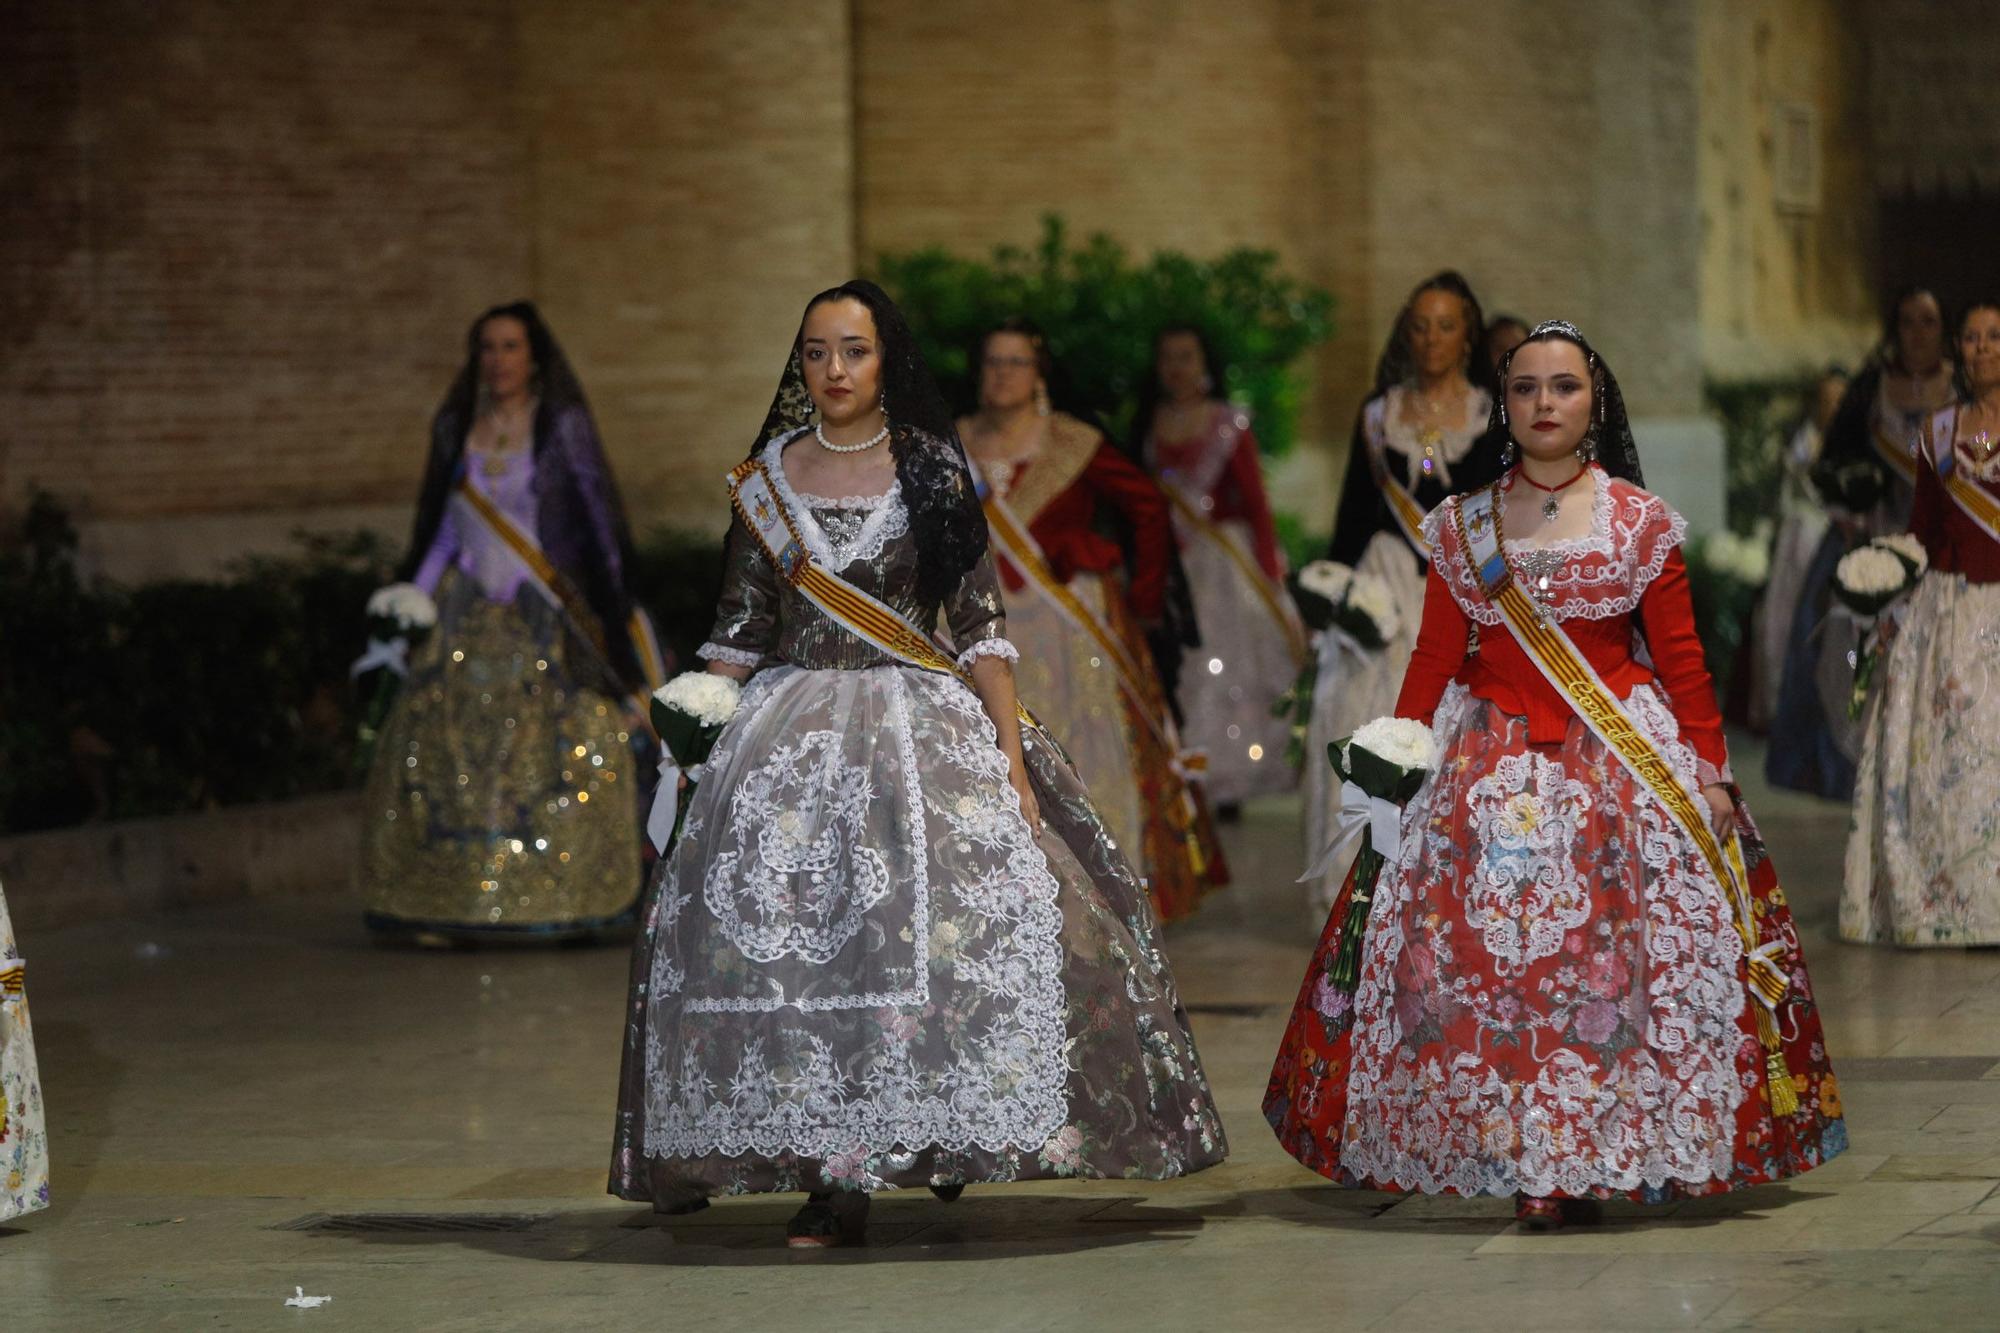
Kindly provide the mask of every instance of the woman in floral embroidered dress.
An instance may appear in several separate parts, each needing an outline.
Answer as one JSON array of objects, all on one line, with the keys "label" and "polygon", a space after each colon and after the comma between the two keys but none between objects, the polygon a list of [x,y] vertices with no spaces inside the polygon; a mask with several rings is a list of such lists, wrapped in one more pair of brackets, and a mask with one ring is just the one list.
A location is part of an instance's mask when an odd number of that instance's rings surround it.
[{"label": "woman in floral embroidered dress", "polygon": [[[1158,916],[1170,922],[1192,913],[1207,890],[1229,879],[1207,810],[1180,765],[1176,727],[1147,633],[1164,624],[1174,540],[1167,500],[1153,481],[1094,425],[1059,408],[1049,388],[1056,371],[1045,336],[1026,321],[1009,320],[990,332],[975,349],[980,388],[979,411],[957,424],[990,506],[1003,506],[1031,543],[1055,589],[996,550],[1011,638],[1020,650],[1021,693],[1037,717],[1062,743],[1104,822],[1145,882]],[[1065,593],[1074,601],[1066,608],[1053,599]]]},{"label": "woman in floral embroidered dress", "polygon": [[1990,797],[2000,770],[2000,599],[2000,542],[1952,500],[1940,478],[1944,462],[1977,491],[2000,498],[2000,302],[1980,302],[1963,313],[1958,340],[1962,400],[1931,418],[1921,454],[1910,526],[1931,560],[1887,653],[1882,685],[1869,709],[1856,791],[1840,919],[1842,937],[1861,942],[1948,946],[2000,944],[2000,813]]},{"label": "woman in floral embroidered dress", "polygon": [[6,906],[4,890],[0,888],[0,1223],[49,1206],[49,1162],[43,1105],[25,985],[25,971]]},{"label": "woman in floral embroidered dress", "polygon": [[1508,572],[1580,651],[1665,758],[1681,788],[1718,832],[1741,836],[1759,942],[1791,979],[1766,1050],[1730,895],[1689,836],[1541,673],[1506,626],[1468,558],[1462,511],[1470,497],[1448,499],[1425,523],[1432,554],[1420,637],[1396,712],[1432,723],[1442,759],[1403,813],[1402,846],[1374,890],[1354,993],[1343,993],[1328,974],[1350,896],[1342,894],[1303,986],[1266,1093],[1265,1113],[1290,1153],[1333,1180],[1372,1188],[1512,1196],[1530,1226],[1560,1225],[1563,1204],[1622,1195],[1646,1201],[1718,1191],[1800,1173],[1844,1148],[1845,1131],[1796,934],[1770,862],[1731,781],[1718,711],[1694,626],[1683,558],[1684,521],[1642,485],[1616,381],[1570,325],[1541,325],[1506,361],[1494,421],[1523,456],[1490,490]]},{"label": "woman in floral embroidered dress", "polygon": [[1220,365],[1200,330],[1178,325],[1162,330],[1155,340],[1155,373],[1142,396],[1133,427],[1133,441],[1175,505],[1174,522],[1203,644],[1179,679],[1179,697],[1188,748],[1206,755],[1205,794],[1220,807],[1230,807],[1254,796],[1290,791],[1299,776],[1285,757],[1291,723],[1271,710],[1297,677],[1305,652],[1304,633],[1283,583],[1285,567],[1263,482],[1259,450],[1248,413],[1228,401]]},{"label": "woman in floral embroidered dress", "polygon": [[714,632],[702,652],[711,669],[749,682],[690,799],[686,828],[648,893],[634,959],[611,1180],[613,1194],[681,1212],[721,1193],[809,1191],[787,1234],[795,1246],[829,1245],[855,1233],[872,1190],[926,1186],[951,1198],[967,1183],[1078,1175],[1162,1179],[1221,1161],[1225,1142],[1143,889],[1054,743],[1018,721],[1005,619],[982,512],[951,422],[900,312],[875,285],[856,281],[813,298],[753,457],[811,560],[926,631],[941,617],[964,676],[912,666],[860,637],[781,576],[767,547],[738,512]]}]

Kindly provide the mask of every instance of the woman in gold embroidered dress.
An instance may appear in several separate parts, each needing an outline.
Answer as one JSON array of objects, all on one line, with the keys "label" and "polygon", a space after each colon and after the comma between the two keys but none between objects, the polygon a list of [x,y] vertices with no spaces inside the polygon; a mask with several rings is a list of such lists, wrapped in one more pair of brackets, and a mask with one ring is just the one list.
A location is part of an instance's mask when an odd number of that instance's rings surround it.
[{"label": "woman in gold embroidered dress", "polygon": [[586,937],[629,924],[643,880],[640,818],[652,773],[650,733],[632,701],[648,688],[648,646],[626,586],[631,544],[619,496],[579,382],[533,305],[518,303],[486,311],[469,330],[466,361],[433,422],[431,451],[406,571],[438,604],[437,625],[410,655],[408,676],[383,726],[366,787],[360,877],[368,927],[381,934],[429,942],[449,939]]}]

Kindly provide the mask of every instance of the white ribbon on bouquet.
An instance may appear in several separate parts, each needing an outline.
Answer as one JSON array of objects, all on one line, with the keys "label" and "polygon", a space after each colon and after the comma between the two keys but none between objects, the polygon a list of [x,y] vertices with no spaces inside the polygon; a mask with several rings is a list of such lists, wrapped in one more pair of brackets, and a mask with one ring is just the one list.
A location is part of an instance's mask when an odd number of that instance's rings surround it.
[{"label": "white ribbon on bouquet", "polygon": [[646,827],[648,836],[659,853],[665,855],[678,818],[680,781],[684,775],[690,785],[698,783],[704,775],[705,765],[697,764],[683,771],[669,749],[662,743],[662,755],[658,766],[659,777],[653,804],[648,816]]},{"label": "white ribbon on bouquet", "polygon": [[1370,795],[1351,781],[1344,781],[1341,790],[1342,805],[1335,818],[1335,834],[1328,846],[1296,882],[1305,883],[1315,881],[1327,873],[1354,845],[1365,831],[1369,833],[1374,849],[1387,860],[1393,860],[1400,854],[1400,828],[1402,808],[1394,802]]},{"label": "white ribbon on bouquet", "polygon": [[409,673],[408,656],[410,644],[408,636],[400,636],[387,640],[370,636],[364,653],[350,666],[350,678],[355,678],[378,667],[385,667],[400,677],[407,678]]}]

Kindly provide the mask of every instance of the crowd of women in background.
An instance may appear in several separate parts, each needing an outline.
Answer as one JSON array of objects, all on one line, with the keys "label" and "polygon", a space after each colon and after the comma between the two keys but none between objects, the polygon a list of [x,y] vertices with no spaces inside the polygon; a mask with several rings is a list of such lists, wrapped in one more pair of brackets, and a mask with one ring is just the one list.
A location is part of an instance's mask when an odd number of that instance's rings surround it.
[{"label": "crowd of women in background", "polygon": [[[1846,1141],[1796,930],[1732,773],[1691,607],[1682,518],[1642,486],[1637,448],[1610,367],[1574,327],[1487,316],[1467,279],[1447,269],[1419,283],[1397,314],[1356,424],[1321,587],[1378,588],[1373,641],[1302,622],[1267,497],[1256,432],[1201,328],[1162,328],[1125,438],[1068,395],[1055,339],[1023,319],[999,321],[970,349],[978,393],[953,417],[896,306],[870,283],[849,283],[809,302],[765,424],[729,481],[732,518],[721,602],[700,659],[742,689],[712,754],[686,777],[667,766],[679,824],[643,837],[657,750],[646,707],[666,668],[627,589],[627,524],[579,382],[531,305],[482,314],[436,423],[406,575],[427,629],[373,655],[402,679],[378,731],[361,870],[371,927],[428,940],[593,936],[637,923],[611,1188],[677,1212],[722,1193],[807,1190],[791,1243],[838,1244],[861,1224],[870,1190],[1074,1175],[1165,1177],[1208,1167],[1227,1151],[1158,930],[1230,879],[1214,826],[1252,799],[1303,788],[1310,851],[1356,817],[1324,753],[1367,721],[1393,714],[1425,723],[1445,755],[1409,801],[1378,886],[1329,861],[1311,889],[1326,920],[1265,1099],[1272,1127],[1302,1163],[1349,1185],[1514,1195],[1527,1223],[1557,1226],[1598,1198],[1664,1199],[1776,1178],[1817,1165]],[[1751,721],[1769,726],[1771,780],[1858,801],[1841,927],[1851,939],[2000,942],[1999,815],[1965,801],[1997,749],[1989,585],[2000,563],[2000,306],[1972,307],[1948,357],[1939,302],[1915,291],[1894,303],[1881,351],[1852,383],[1825,377],[1787,450],[1773,573],[1755,628]],[[1852,656],[1868,627],[1832,612],[1842,558],[1912,526],[1929,569],[1894,624],[1879,687],[1851,720]]]}]

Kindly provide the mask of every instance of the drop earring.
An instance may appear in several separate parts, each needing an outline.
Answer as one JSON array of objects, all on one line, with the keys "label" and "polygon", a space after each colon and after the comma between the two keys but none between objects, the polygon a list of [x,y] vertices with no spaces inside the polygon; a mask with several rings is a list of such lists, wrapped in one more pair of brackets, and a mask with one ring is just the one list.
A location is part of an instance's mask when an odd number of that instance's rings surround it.
[{"label": "drop earring", "polygon": [[1035,411],[1039,417],[1046,418],[1051,414],[1052,407],[1048,390],[1045,383],[1038,381],[1034,391],[1034,399]]}]

